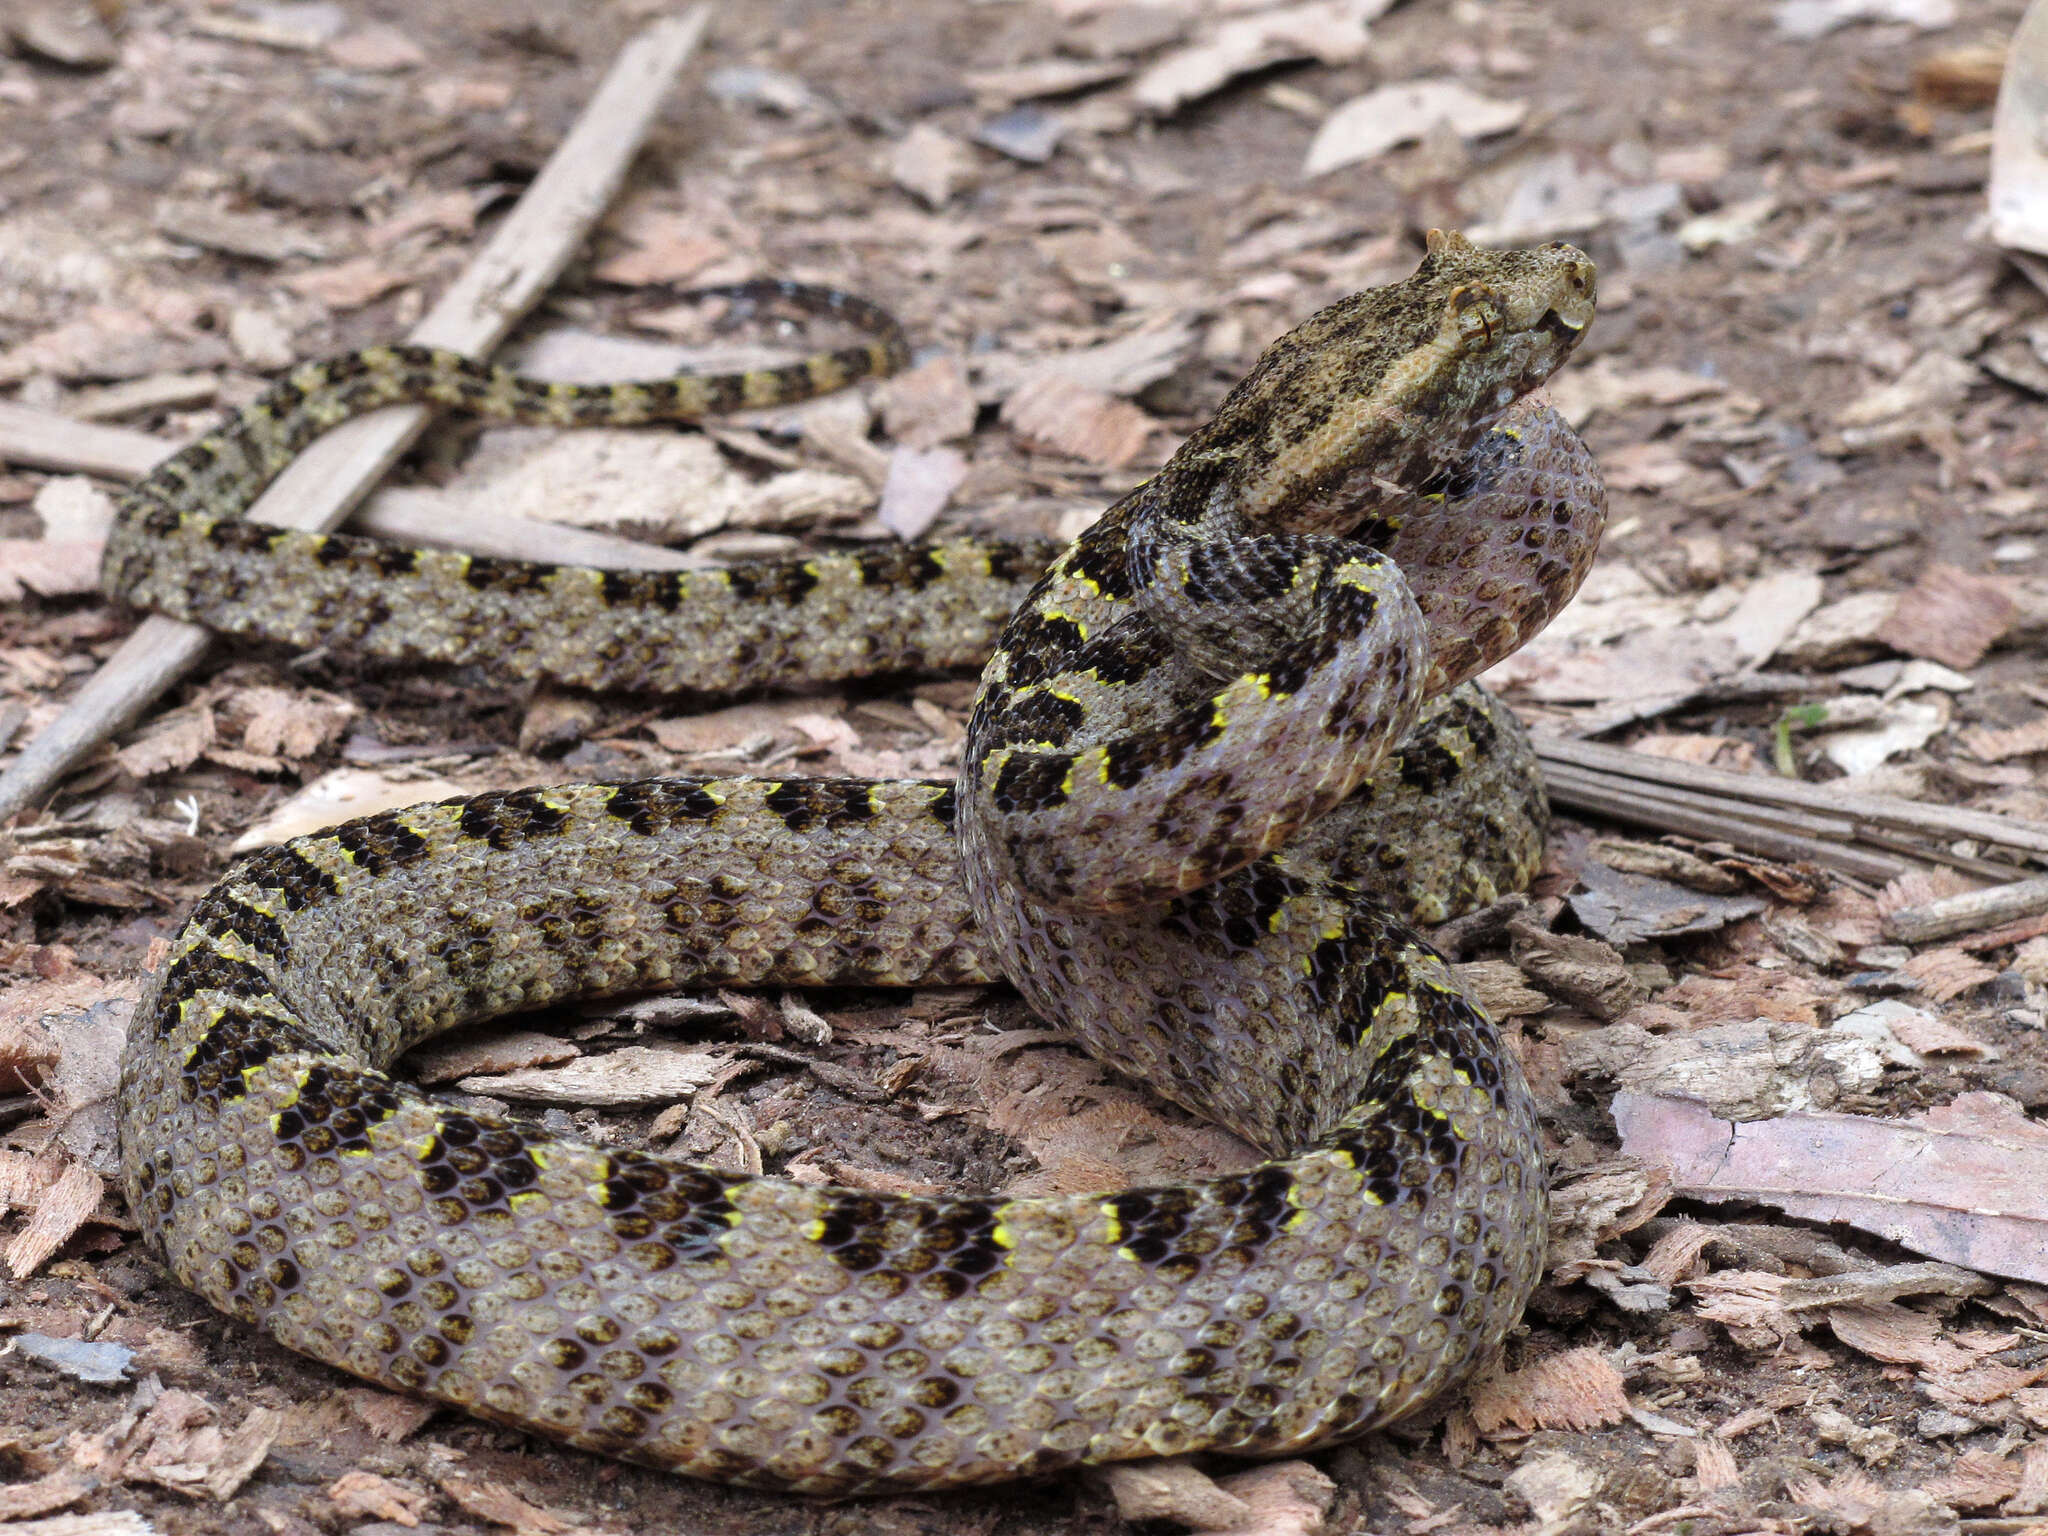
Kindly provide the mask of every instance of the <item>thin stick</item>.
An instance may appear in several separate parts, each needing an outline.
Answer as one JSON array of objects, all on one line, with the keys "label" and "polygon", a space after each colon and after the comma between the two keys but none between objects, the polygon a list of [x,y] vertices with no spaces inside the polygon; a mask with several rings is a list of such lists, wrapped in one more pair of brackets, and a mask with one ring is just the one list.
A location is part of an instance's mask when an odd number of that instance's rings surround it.
[{"label": "thin stick", "polygon": [[1724,841],[1769,857],[1805,861],[1881,884],[1897,877],[1911,866],[1903,859],[1860,851],[1837,841],[1759,824],[1728,814],[1728,808],[1673,800],[1650,802],[1640,781],[1546,763],[1545,780],[1552,802],[1693,837]]},{"label": "thin stick", "polygon": [[[710,11],[702,4],[681,17],[657,21],[623,49],[584,112],[497,233],[412,333],[410,340],[479,355],[496,346],[560,275],[612,200],[675,78],[696,48]],[[210,637],[204,628],[152,615],[0,777],[0,817],[9,816],[45,793],[67,769],[140,713],[202,657]],[[339,525],[354,502],[397,460],[429,418],[426,409],[407,405],[373,413],[334,431],[296,460],[262,498],[264,522],[322,531]]]},{"label": "thin stick", "polygon": [[1891,797],[1845,792],[1835,787],[1761,775],[1743,774],[1582,741],[1541,738],[1536,743],[1537,756],[1543,761],[1705,792],[1719,798],[1800,807],[1830,815],[1940,838],[1973,838],[2023,852],[2048,855],[2048,824],[2006,816]]},{"label": "thin stick", "polygon": [[1883,919],[1886,936],[1907,943],[1923,943],[2048,912],[2048,877],[2013,882],[1893,911]]},{"label": "thin stick", "polygon": [[[454,506],[437,497],[402,488],[386,488],[355,508],[347,523],[350,529],[409,545],[450,548],[503,558],[626,570],[699,568],[708,562],[686,552],[594,530]],[[139,477],[179,445],[164,438],[131,429],[84,424],[66,416],[0,402],[0,460],[64,472],[84,472],[115,479]]]}]

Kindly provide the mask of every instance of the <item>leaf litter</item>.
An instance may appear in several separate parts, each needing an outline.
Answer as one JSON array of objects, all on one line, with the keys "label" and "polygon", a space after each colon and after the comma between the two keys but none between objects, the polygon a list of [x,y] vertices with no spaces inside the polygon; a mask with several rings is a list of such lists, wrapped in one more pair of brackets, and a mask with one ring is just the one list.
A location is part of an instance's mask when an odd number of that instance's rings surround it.
[{"label": "leaf litter", "polygon": [[[1603,323],[1553,393],[1607,461],[1616,514],[1600,571],[1559,625],[1494,679],[1552,740],[1634,742],[1638,757],[1891,796],[2038,825],[2048,607],[2023,379],[2042,300],[1985,254],[1932,234],[1977,206],[1992,64],[1962,60],[1937,6],[1833,4],[1700,20],[1682,39],[1581,18],[1630,68],[1593,67],[1575,24],[1417,3],[1125,7],[1047,0],[967,46],[929,32],[936,74],[880,85],[891,104],[856,134],[877,73],[847,39],[760,46],[720,82],[711,141],[625,199],[536,364],[599,375],[800,352],[801,334],[735,345],[655,286],[783,272],[837,280],[905,307],[927,352],[917,373],[877,391],[884,433],[843,403],[692,435],[438,437],[409,496],[575,517],[709,553],[962,525],[1050,533],[1129,487],[1275,333],[1347,287],[1397,276],[1429,222],[1590,241],[1603,265]],[[1872,901],[1883,879],[1831,875],[1712,818],[1631,831],[1631,855],[1561,836],[1521,926],[1498,922],[1461,972],[1516,1024],[1561,1170],[1557,1273],[1496,1384],[1438,1423],[1355,1452],[1275,1468],[1283,1529],[1617,1529],[1682,1517],[1733,1529],[1906,1529],[1944,1509],[2039,1514],[2045,1399],[2004,1337],[2047,1320],[2019,1279],[1987,1291],[1898,1260],[1907,1227],[1968,1257],[2029,1211],[1923,1154],[1909,1199],[1885,1175],[1901,1148],[1991,1146],[2023,1172],[2022,1117],[1942,1120],[1994,1091],[2036,1105],[2048,967],[2025,912],[1906,944],[1879,930],[1888,915],[2023,881],[2041,857],[1970,830],[1915,832],[1899,866],[1944,871]],[[240,11],[122,18],[124,54],[86,51],[83,77],[0,62],[0,110],[94,115],[157,168],[196,163],[191,125],[319,67],[404,100],[433,133],[359,132],[380,158],[368,179],[331,137],[249,155],[240,181],[185,184],[129,214],[83,169],[17,198],[0,224],[0,372],[22,406],[188,434],[292,358],[397,332],[550,135],[516,116],[566,79],[561,54],[497,43],[459,6],[417,24],[313,30]],[[496,705],[470,685],[315,662],[236,664],[131,733],[0,845],[0,952],[33,1020],[115,992],[232,852],[380,806],[607,771],[950,773],[969,692],[959,684],[692,711],[643,701]],[[1247,1159],[980,996],[941,1004],[761,1015],[841,1076],[734,1056],[710,1019],[612,1024],[572,1043],[520,1027],[439,1068],[471,1081],[648,1056],[740,1068],[625,1114],[702,1156],[880,1187],[1101,1187]],[[19,587],[0,652],[16,742],[46,720],[120,623],[87,594],[94,531],[67,533],[65,481],[25,479],[33,513],[0,495],[0,578]],[[393,1479],[346,1473],[334,1509],[400,1522],[443,1513],[536,1530],[586,1502],[577,1476],[499,1500],[418,1460]],[[1615,1164],[1600,1108],[1611,1086],[1705,1097],[1716,1135],[1780,1148],[1749,1189],[1686,1183],[1673,1109],[1624,1138],[1639,1164]],[[158,1416],[175,1497],[210,1497],[259,1441],[232,1377],[198,1375],[226,1410]],[[85,1124],[81,1107],[22,1109],[6,1141],[37,1211],[68,1170],[57,1128]],[[116,1229],[90,1218],[57,1239],[33,1283],[76,1293]],[[1900,1196],[1838,1245],[1743,1221],[1767,1191],[1821,1222]],[[1195,1528],[1257,1502],[1228,1477],[1148,1515]],[[50,1030],[13,1056],[23,1102],[50,1091],[65,1053]],[[1810,1264],[1884,1276],[1821,1302],[1792,1288]],[[1060,1527],[1043,1494],[975,1507],[1020,1530]],[[23,1512],[75,1501],[60,1458]],[[622,318],[681,339],[614,349]],[[1855,1136],[1833,1160],[1795,1155],[1821,1131]],[[1672,1182],[1699,1238],[1664,1238]],[[1784,1451],[1837,1458],[1812,1475],[1772,1472]],[[1093,1490],[1090,1519],[1117,1520],[1123,1494]],[[1777,94],[1726,86],[1764,64]],[[1962,4],[1959,26],[1996,29],[1988,7]],[[1208,123],[1258,154],[1217,156]],[[1429,1475],[1365,1478],[1368,1457]],[[226,111],[228,143],[265,119]]]}]

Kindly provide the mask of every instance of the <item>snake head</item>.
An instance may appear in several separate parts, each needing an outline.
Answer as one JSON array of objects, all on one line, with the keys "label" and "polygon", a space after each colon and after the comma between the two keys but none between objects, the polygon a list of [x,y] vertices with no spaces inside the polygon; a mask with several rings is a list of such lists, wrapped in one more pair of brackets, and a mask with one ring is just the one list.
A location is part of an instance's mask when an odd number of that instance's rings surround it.
[{"label": "snake head", "polygon": [[[1426,343],[1411,355],[1436,363],[1422,371],[1449,379],[1462,371],[1482,387],[1489,376],[1499,410],[1541,382],[1565,360],[1590,325],[1596,305],[1595,269],[1589,258],[1567,243],[1555,242],[1524,251],[1485,252],[1457,233],[1431,230],[1425,259],[1410,282],[1426,291],[1447,284],[1433,346]],[[1453,399],[1466,393],[1453,389]]]},{"label": "snake head", "polygon": [[1222,466],[1206,500],[1209,507],[1228,505],[1255,527],[1273,531],[1347,533],[1391,512],[1389,490],[1423,488],[1460,460],[1503,411],[1554,373],[1584,336],[1595,310],[1595,267],[1586,254],[1563,242],[1503,252],[1481,249],[1456,232],[1430,231],[1425,257],[1409,279],[1342,299],[1274,343],[1206,427],[1182,449],[1189,467]]}]

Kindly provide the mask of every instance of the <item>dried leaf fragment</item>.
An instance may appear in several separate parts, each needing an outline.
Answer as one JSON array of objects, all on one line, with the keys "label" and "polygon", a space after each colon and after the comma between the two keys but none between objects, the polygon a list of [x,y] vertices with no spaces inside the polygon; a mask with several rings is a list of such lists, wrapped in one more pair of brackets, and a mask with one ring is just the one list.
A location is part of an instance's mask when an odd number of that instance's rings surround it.
[{"label": "dried leaf fragment", "polygon": [[1417,141],[1441,123],[1462,138],[1486,137],[1510,131],[1523,121],[1529,110],[1527,101],[1489,99],[1452,80],[1421,80],[1379,87],[1340,105],[1322,123],[1307,152],[1301,174],[1306,178],[1377,156],[1399,144]]},{"label": "dried leaf fragment", "polygon": [[344,1516],[365,1516],[410,1528],[419,1527],[422,1515],[431,1503],[430,1496],[422,1491],[370,1472],[356,1470],[344,1474],[327,1487],[327,1497]]},{"label": "dried leaf fragment", "polygon": [[1975,665],[2008,627],[2015,607],[2010,585],[2002,579],[1976,575],[1944,562],[1929,566],[1899,601],[1878,636],[1903,654],[1925,657],[1962,670]]},{"label": "dried leaf fragment", "polygon": [[1630,1407],[1620,1374],[1598,1349],[1584,1347],[1568,1350],[1516,1371],[1499,1371],[1488,1376],[1473,1392],[1469,1411],[1483,1434],[1511,1425],[1527,1430],[1564,1429],[1583,1431],[1617,1423],[1628,1416]]},{"label": "dried leaf fragment", "polygon": [[1730,1123],[1692,1100],[1617,1093],[1612,1109],[1627,1154],[1670,1168],[1680,1194],[1701,1200],[1758,1200],[1805,1219],[1846,1222],[1936,1258],[1982,1272],[2048,1282],[2048,1132],[1998,1096],[1974,1092],[1915,1120],[1891,1121],[1827,1112],[1795,1113],[1743,1124]]},{"label": "dried leaf fragment", "polygon": [[1127,465],[1143,453],[1155,425],[1153,418],[1131,403],[1050,375],[1024,384],[1006,400],[1000,412],[1003,421],[1028,440],[1089,463],[1112,467]]}]

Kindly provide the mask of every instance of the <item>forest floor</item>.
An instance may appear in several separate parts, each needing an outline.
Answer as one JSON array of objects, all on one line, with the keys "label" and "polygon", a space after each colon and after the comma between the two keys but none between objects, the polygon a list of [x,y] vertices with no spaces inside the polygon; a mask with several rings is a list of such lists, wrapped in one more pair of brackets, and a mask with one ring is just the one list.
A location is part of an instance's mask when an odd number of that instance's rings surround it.
[{"label": "forest floor", "polygon": [[[809,334],[707,326],[662,286],[788,276],[852,289],[901,315],[920,358],[908,380],[699,432],[552,436],[441,426],[403,470],[404,496],[572,522],[720,556],[887,537],[916,525],[1069,535],[1161,461],[1274,337],[1330,300],[1409,272],[1434,226],[1500,245],[1569,238],[1600,264],[1600,318],[1553,393],[1606,463],[1613,507],[1600,565],[1568,617],[1492,680],[1541,734],[1709,766],[2047,823],[2048,299],[1990,243],[1984,216],[1992,101],[2019,0],[1644,0],[1116,4],[1115,0],[762,0],[724,6],[596,240],[517,339],[520,357],[596,377],[795,353]],[[2025,1112],[2048,1102],[2048,921],[1994,924],[1913,946],[1885,932],[1885,917],[2027,869],[1982,835],[1828,861],[1563,812],[1528,924],[1469,944],[1467,977],[1508,1021],[1540,1099],[1558,1192],[1549,1277],[1494,1375],[1429,1417],[1274,1470],[1205,1463],[1146,1512],[1129,1483],[1090,1474],[997,1491],[831,1505],[716,1488],[606,1462],[357,1386],[206,1310],[142,1254],[108,1174],[106,1076],[142,974],[250,828],[487,788],[677,771],[950,775],[973,682],[958,675],[716,705],[509,692],[479,678],[219,644],[203,669],[0,836],[0,1075],[0,1214],[14,1207],[0,1311],[0,1531],[66,1512],[174,1532],[1111,1532],[1217,1522],[1267,1532],[2022,1532],[2048,1508],[2047,1287],[2039,1236],[2048,1157]],[[655,2],[159,0],[91,7],[25,1],[0,18],[0,399],[181,443],[293,362],[403,335],[491,232]],[[1005,991],[955,990],[572,1009],[420,1054],[417,1074],[604,1140],[880,1189],[1069,1189],[1179,1176],[1244,1154],[1056,1042]],[[91,589],[111,481],[0,439],[0,747],[16,751],[137,622]],[[544,1084],[549,1066],[647,1047],[704,1067],[694,1091],[600,1112]],[[1674,1093],[1756,1126],[1767,1162],[1700,1201]],[[1976,1148],[2005,1176],[1981,1187],[1905,1181],[1902,1166]],[[79,1379],[92,1363],[47,1341],[113,1345],[118,1379]]]}]

